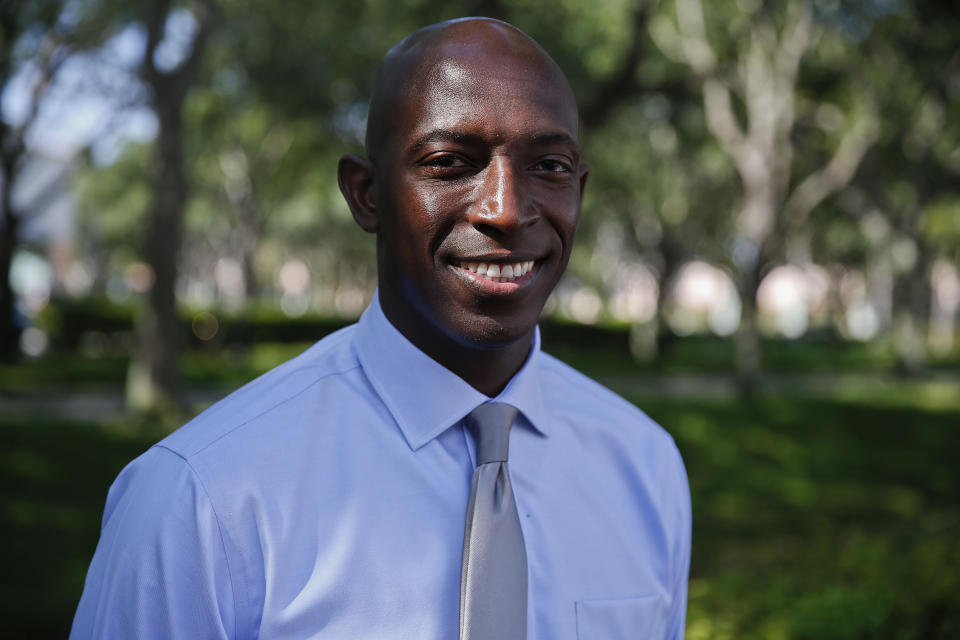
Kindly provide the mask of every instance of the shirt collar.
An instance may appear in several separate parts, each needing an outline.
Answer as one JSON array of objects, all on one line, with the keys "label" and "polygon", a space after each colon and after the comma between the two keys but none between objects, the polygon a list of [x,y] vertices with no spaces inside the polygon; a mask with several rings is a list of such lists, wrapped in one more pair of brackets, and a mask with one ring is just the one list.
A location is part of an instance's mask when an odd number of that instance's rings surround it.
[{"label": "shirt collar", "polygon": [[501,401],[516,406],[529,423],[542,435],[548,435],[549,426],[544,416],[538,365],[540,334],[537,327],[530,352],[522,367],[498,396],[492,399],[478,391],[461,378],[432,359],[407,340],[386,318],[375,294],[372,302],[358,322],[354,343],[360,363],[371,384],[398,424],[410,447],[415,451],[459,421],[477,406],[491,400]]}]

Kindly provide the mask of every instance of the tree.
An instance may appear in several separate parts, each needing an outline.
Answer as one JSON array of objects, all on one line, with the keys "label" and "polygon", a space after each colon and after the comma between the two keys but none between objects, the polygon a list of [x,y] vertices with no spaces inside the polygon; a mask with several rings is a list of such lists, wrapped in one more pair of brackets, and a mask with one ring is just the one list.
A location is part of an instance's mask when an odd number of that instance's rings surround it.
[{"label": "tree", "polygon": [[0,3],[0,91],[5,91],[17,72],[26,72],[30,78],[30,88],[24,113],[17,124],[0,118],[0,361],[12,361],[18,357],[20,329],[15,320],[14,297],[10,280],[10,269],[21,223],[21,214],[15,210],[12,193],[18,167],[27,153],[26,134],[37,118],[40,105],[58,70],[71,53],[74,42],[71,22],[64,17],[64,3],[50,0],[37,2],[13,1]]},{"label": "tree", "polygon": [[152,199],[145,227],[144,254],[154,273],[154,282],[149,294],[149,302],[138,321],[139,350],[131,365],[128,383],[128,403],[134,408],[148,411],[169,409],[178,405],[180,336],[176,305],[176,285],[185,207],[190,193],[183,148],[185,134],[183,119],[184,103],[197,78],[209,39],[217,21],[217,8],[212,0],[197,0],[189,10],[195,25],[189,49],[184,58],[171,68],[161,68],[157,57],[168,23],[177,10],[170,0],[153,0],[144,7],[143,23],[146,33],[146,45],[140,72],[142,80],[150,88],[150,101],[158,120],[158,131],[151,165]]},{"label": "tree", "polygon": [[[803,178],[796,176],[794,136],[798,122],[797,96],[800,66],[822,32],[809,2],[755,6],[738,15],[724,17],[734,32],[721,50],[712,43],[700,0],[675,0],[676,22],[664,17],[652,25],[652,34],[665,54],[690,66],[700,83],[707,126],[735,166],[740,179],[742,190],[730,250],[743,310],[741,325],[736,341],[739,367],[743,384],[748,391],[757,381],[762,363],[756,316],[756,294],[765,266],[771,261],[786,256],[781,241],[802,228],[810,211],[849,182],[863,156],[875,137],[875,119],[867,104],[849,113],[830,159]],[[815,103],[806,107],[815,110]]]},{"label": "tree", "polygon": [[934,259],[939,256],[956,261],[956,232],[956,184],[960,169],[960,50],[955,26],[960,16],[955,5],[923,1],[911,3],[878,21],[863,45],[863,56],[872,59],[874,70],[892,90],[884,93],[878,107],[884,115],[880,141],[868,156],[856,181],[860,217],[883,229],[883,252],[892,272],[892,328],[899,369],[910,376],[921,373],[925,367],[927,334],[931,301],[930,275]]}]

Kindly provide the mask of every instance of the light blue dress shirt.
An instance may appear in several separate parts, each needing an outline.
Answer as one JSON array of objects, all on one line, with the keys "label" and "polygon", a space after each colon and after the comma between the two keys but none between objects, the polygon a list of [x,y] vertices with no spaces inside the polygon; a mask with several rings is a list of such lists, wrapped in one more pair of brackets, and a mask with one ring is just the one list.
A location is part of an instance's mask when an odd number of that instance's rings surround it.
[{"label": "light blue dress shirt", "polygon": [[[463,527],[474,460],[474,445],[459,421],[487,398],[414,347],[387,320],[375,300],[357,324],[328,336],[294,359],[238,390],[144,453],[123,470],[108,492],[100,539],[73,624],[71,638],[171,638],[445,640],[456,639]],[[672,438],[633,405],[539,350],[539,332],[524,366],[496,399],[521,410],[511,434],[509,465],[529,560],[529,640],[682,638],[690,541],[689,493],[684,468]]]}]

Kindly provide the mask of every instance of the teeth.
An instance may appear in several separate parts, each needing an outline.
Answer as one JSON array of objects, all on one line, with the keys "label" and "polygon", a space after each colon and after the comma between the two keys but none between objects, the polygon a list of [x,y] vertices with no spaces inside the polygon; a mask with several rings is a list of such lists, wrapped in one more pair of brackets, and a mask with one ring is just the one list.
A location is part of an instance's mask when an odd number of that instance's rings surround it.
[{"label": "teeth", "polygon": [[527,261],[507,264],[503,264],[476,262],[460,263],[460,266],[476,274],[500,281],[510,280],[518,278],[530,272],[536,261]]}]

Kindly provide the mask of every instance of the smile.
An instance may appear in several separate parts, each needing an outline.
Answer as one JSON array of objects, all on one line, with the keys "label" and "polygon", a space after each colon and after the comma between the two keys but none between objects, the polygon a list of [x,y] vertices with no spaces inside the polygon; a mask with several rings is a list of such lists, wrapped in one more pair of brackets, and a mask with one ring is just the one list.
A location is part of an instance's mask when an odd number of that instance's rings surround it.
[{"label": "smile", "polygon": [[454,260],[450,263],[456,273],[471,285],[478,288],[485,294],[500,295],[513,293],[522,288],[534,278],[538,269],[537,261],[532,260],[509,262],[489,262]]},{"label": "smile", "polygon": [[534,266],[534,260],[520,262],[510,263],[476,262],[455,262],[454,264],[459,267],[478,275],[497,282],[508,282],[518,279],[532,270]]}]

